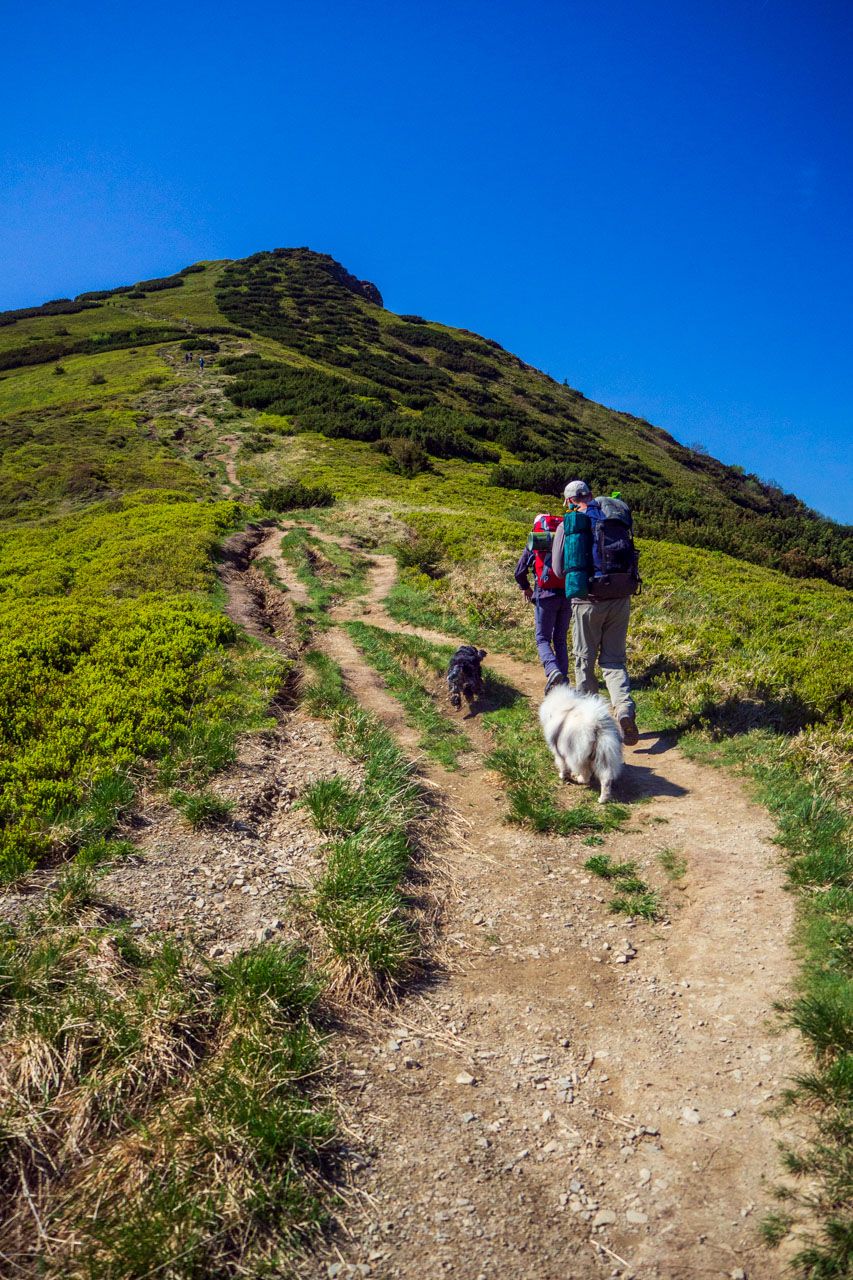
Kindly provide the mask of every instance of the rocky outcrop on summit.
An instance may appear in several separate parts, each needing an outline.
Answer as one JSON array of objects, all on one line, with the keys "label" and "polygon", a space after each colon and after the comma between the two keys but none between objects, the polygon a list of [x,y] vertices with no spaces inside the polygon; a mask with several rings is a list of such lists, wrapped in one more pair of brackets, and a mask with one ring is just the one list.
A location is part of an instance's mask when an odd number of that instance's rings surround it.
[{"label": "rocky outcrop on summit", "polygon": [[342,265],[333,259],[329,259],[328,266],[330,273],[336,281],[353,293],[380,307],[384,305],[382,296],[376,285],[366,280],[359,280],[345,269]]}]

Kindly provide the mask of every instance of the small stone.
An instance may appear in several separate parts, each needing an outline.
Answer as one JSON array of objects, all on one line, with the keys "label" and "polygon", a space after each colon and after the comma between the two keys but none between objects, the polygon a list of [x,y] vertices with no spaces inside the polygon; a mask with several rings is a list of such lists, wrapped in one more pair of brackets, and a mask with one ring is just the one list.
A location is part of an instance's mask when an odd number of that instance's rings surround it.
[{"label": "small stone", "polygon": [[682,1110],[682,1118],[685,1123],[692,1124],[701,1124],[701,1118],[699,1112],[695,1109],[685,1105]]},{"label": "small stone", "polygon": [[486,1149],[491,1146],[491,1141],[487,1138],[481,1137],[477,1139],[477,1145],[482,1148]]},{"label": "small stone", "polygon": [[476,1118],[475,1113],[466,1112],[461,1115],[461,1119],[464,1124],[467,1124],[471,1122]]},{"label": "small stone", "polygon": [[582,1182],[573,1179],[570,1183],[570,1191],[573,1193],[579,1193],[582,1188]]},{"label": "small stone", "polygon": [[736,1268],[730,1272],[730,1280],[747,1280],[745,1271],[740,1268]]},{"label": "small stone", "polygon": [[399,1052],[401,1048],[400,1044],[396,1039],[391,1039],[387,1042],[386,1049],[389,1052]]},{"label": "small stone", "polygon": [[194,904],[196,908],[201,909],[205,907],[205,901],[203,897],[199,897],[195,899]]},{"label": "small stone", "polygon": [[327,1273],[330,1279],[331,1280],[335,1280],[343,1271],[343,1263],[332,1263],[327,1265]]},{"label": "small stone", "polygon": [[618,964],[626,964],[628,961],[628,957],[623,954],[618,954],[614,956],[613,963]]},{"label": "small stone", "polygon": [[456,1084],[461,1085],[475,1085],[475,1078],[470,1074],[466,1072],[460,1072],[455,1079]]},{"label": "small stone", "polygon": [[611,1210],[601,1209],[594,1215],[593,1224],[595,1228],[614,1224],[617,1220],[617,1214]]},{"label": "small stone", "polygon": [[737,1114],[737,1110],[727,1108],[722,1110],[721,1115],[727,1118],[734,1118]]},{"label": "small stone", "polygon": [[552,1118],[552,1114],[550,1110],[545,1110],[542,1114],[542,1119],[543,1123],[549,1123]]},{"label": "small stone", "polygon": [[634,1210],[629,1210],[626,1214],[626,1218],[629,1223],[636,1225],[644,1225],[648,1223],[648,1215],[640,1211]]},{"label": "small stone", "polygon": [[484,923],[484,917],[482,913],[478,913],[472,917],[472,922],[475,926]]},{"label": "small stone", "polygon": [[210,958],[217,958],[225,954],[225,948],[220,944],[216,944],[209,950],[208,954]]},{"label": "small stone", "polygon": [[638,1177],[638,1185],[647,1185],[651,1179],[651,1171],[647,1168],[641,1168]]}]

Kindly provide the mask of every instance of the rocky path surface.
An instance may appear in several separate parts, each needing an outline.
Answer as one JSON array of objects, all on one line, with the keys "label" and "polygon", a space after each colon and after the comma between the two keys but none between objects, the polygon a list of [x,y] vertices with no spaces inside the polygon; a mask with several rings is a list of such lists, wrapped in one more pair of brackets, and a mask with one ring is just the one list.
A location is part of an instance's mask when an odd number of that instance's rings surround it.
[{"label": "rocky path surface", "polygon": [[[633,806],[629,824],[603,838],[595,851],[635,861],[641,874],[663,891],[671,916],[664,925],[609,915],[607,885],[582,868],[592,850],[581,836],[549,837],[504,825],[504,794],[481,760],[489,738],[474,718],[464,725],[476,749],[457,773],[421,761],[422,770],[455,809],[466,837],[464,852],[448,850],[456,891],[444,928],[450,962],[383,1020],[350,1037],[343,1077],[354,1148],[369,1155],[353,1176],[363,1213],[335,1261],[322,1265],[329,1275],[513,1277],[547,1280],[618,1275],[674,1280],[695,1276],[778,1277],[783,1259],[766,1253],[755,1230],[779,1171],[776,1145],[784,1130],[772,1114],[786,1079],[799,1067],[793,1038],[775,1033],[771,1008],[792,978],[789,938],[794,911],[771,843],[772,823],[733,777],[693,764],[665,741],[647,734],[629,751],[618,797]],[[321,642],[342,665],[348,686],[416,754],[418,735],[341,627],[333,627]],[[396,574],[391,557],[374,556],[368,591],[333,614],[446,642],[457,638],[399,627],[381,606]],[[491,653],[486,663],[532,700],[541,696],[539,668]],[[281,532],[271,529],[258,549],[295,591],[299,587],[277,550]],[[666,847],[688,863],[678,887],[670,886],[655,858]]]}]

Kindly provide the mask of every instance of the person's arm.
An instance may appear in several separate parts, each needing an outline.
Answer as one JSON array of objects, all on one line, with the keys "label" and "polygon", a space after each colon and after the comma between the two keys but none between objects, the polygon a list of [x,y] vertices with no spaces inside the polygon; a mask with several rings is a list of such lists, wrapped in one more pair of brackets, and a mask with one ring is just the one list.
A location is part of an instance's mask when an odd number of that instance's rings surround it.
[{"label": "person's arm", "polygon": [[529,579],[528,575],[530,566],[535,561],[535,555],[533,551],[526,547],[520,557],[517,563],[514,576],[517,583],[524,595],[525,599],[529,604],[533,598],[533,593],[530,587]]}]

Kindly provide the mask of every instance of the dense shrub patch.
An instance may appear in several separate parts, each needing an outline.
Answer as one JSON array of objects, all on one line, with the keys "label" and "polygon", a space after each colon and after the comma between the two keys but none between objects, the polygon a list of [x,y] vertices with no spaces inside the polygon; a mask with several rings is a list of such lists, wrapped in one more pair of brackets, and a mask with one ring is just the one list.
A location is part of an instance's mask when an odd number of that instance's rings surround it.
[{"label": "dense shrub patch", "polygon": [[10,325],[20,320],[78,313],[98,304],[81,297],[74,300],[70,299],[56,299],[34,307],[22,308],[0,312],[0,326]]},{"label": "dense shrub patch", "polygon": [[239,669],[233,653],[235,634],[232,624],[212,608],[203,594],[211,582],[211,556],[217,537],[236,516],[234,503],[199,505],[178,494],[144,493],[47,526],[9,530],[0,536],[0,874],[10,879],[26,871],[51,844],[51,825],[67,809],[81,803],[93,778],[132,767],[139,758],[159,754],[199,716],[209,722],[236,722],[245,711],[237,689]]},{"label": "dense shrub patch", "polygon": [[50,362],[74,354],[94,355],[104,351],[168,342],[184,336],[185,330],[169,324],[160,325],[142,323],[131,329],[110,330],[86,336],[60,336],[28,343],[24,345],[0,351],[0,371]]},{"label": "dense shrub patch", "polygon": [[305,485],[300,482],[294,482],[287,485],[278,486],[267,490],[259,497],[259,504],[263,510],[279,513],[304,508],[328,507],[334,504],[334,495],[328,487],[322,485],[318,486]]}]

